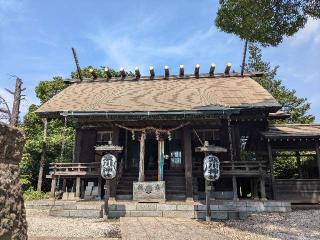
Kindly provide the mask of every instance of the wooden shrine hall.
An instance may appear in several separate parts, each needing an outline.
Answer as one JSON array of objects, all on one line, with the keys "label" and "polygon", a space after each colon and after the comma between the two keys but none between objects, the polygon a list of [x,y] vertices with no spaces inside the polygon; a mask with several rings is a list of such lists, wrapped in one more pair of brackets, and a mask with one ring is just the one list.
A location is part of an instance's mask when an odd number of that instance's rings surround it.
[{"label": "wooden shrine hall", "polygon": [[[68,163],[52,163],[48,177],[52,179],[52,194],[56,191],[58,185],[60,189],[63,181],[62,191],[73,191],[78,199],[90,199],[89,189],[95,188],[95,194],[91,195],[92,199],[99,199],[103,197],[105,180],[100,177],[100,158],[113,147],[121,149],[117,153],[117,176],[109,182],[111,198],[132,200],[135,192],[134,182],[154,182],[161,181],[165,183],[165,200],[195,200],[204,198],[205,182],[203,175],[203,165],[204,153],[196,150],[207,144],[219,150],[214,153],[220,160],[221,178],[212,185],[211,197],[217,199],[230,199],[236,200],[244,198],[260,199],[264,200],[276,198],[280,190],[280,181],[274,178],[273,159],[276,149],[289,147],[293,151],[311,150],[316,152],[317,166],[320,171],[319,148],[320,134],[311,136],[294,134],[288,125],[285,130],[278,130],[269,123],[281,106],[269,93],[252,78],[261,74],[249,73],[242,75],[231,73],[231,64],[228,64],[223,74],[215,74],[215,65],[211,65],[208,75],[199,73],[200,66],[196,65],[194,74],[186,75],[181,65],[178,75],[170,75],[168,65],[164,69],[164,75],[156,76],[153,67],[150,68],[150,76],[141,76],[138,68],[133,76],[127,76],[122,68],[120,77],[112,77],[107,67],[106,78],[98,78],[94,72],[91,79],[66,79],[68,86],[40,107],[37,112],[41,117],[49,120],[53,118],[64,118],[68,121],[76,121],[76,130],[74,156]],[[319,196],[319,172],[312,177],[317,186],[312,188],[314,192],[313,201]],[[290,130],[292,134],[288,136],[284,133]],[[154,190],[149,188],[147,194]],[[306,125],[304,131],[310,128]]]}]

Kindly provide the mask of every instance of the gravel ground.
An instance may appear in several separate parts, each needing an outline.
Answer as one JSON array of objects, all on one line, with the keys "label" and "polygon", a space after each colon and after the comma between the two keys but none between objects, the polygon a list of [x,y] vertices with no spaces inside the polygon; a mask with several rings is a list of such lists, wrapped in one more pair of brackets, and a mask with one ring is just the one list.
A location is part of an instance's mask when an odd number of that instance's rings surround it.
[{"label": "gravel ground", "polygon": [[204,226],[218,233],[221,233],[226,236],[230,236],[234,239],[277,239],[300,240],[320,240],[320,210],[305,210],[303,211],[295,211],[287,213],[264,213],[251,215],[249,218],[244,221],[239,220],[235,220],[223,222],[209,222],[211,223],[201,222]]},{"label": "gravel ground", "polygon": [[70,218],[66,218],[54,217],[48,216],[48,210],[27,209],[28,235],[30,240],[47,240],[52,239],[56,240],[61,239],[92,239],[90,238],[99,239],[116,239],[120,237],[119,221],[114,221],[106,222],[101,219]]},{"label": "gravel ground", "polygon": [[[289,240],[320,239],[320,210],[307,210],[303,211],[295,211],[288,213],[270,213],[254,214],[244,221],[240,220],[236,220],[221,222],[208,222],[185,219],[179,219],[149,218],[146,222],[150,221],[149,227],[153,225],[152,221],[162,222],[162,226],[167,227],[169,232],[179,232],[187,238],[174,238],[177,239],[187,239],[191,232],[198,236],[204,236],[200,239],[217,239],[221,240],[238,239],[252,240],[269,239],[287,239]],[[47,210],[41,210],[29,209],[27,213],[28,229],[29,239],[34,240],[53,240],[62,239],[66,240],[77,239],[108,239],[121,237],[120,224],[117,220],[106,222],[102,220],[92,219],[49,217]],[[151,228],[150,232],[155,235],[162,235],[164,229],[157,227]],[[134,231],[130,231],[130,235],[134,235]],[[145,224],[140,224],[145,228]],[[158,239],[152,237],[149,239]]]}]

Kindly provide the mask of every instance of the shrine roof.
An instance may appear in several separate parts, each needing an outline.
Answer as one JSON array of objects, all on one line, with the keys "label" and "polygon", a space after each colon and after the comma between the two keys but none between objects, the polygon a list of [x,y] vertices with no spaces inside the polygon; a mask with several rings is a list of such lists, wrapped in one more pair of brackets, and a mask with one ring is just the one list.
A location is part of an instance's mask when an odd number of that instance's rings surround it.
[{"label": "shrine roof", "polygon": [[320,138],[320,124],[280,124],[278,125],[273,125],[269,127],[268,131],[261,132],[261,135],[267,138],[289,138],[293,137],[294,138],[299,137]]},{"label": "shrine roof", "polygon": [[219,76],[211,77],[207,76],[195,77],[171,77],[168,79],[150,79],[142,78],[138,80],[122,80],[118,79],[114,80],[76,81],[63,90],[45,103],[36,112],[42,114],[69,112],[76,113],[95,113],[99,112],[108,113],[156,112],[193,111],[208,111],[217,109],[240,108],[262,108],[274,113],[282,106],[272,97],[270,93],[249,76],[230,76]]}]

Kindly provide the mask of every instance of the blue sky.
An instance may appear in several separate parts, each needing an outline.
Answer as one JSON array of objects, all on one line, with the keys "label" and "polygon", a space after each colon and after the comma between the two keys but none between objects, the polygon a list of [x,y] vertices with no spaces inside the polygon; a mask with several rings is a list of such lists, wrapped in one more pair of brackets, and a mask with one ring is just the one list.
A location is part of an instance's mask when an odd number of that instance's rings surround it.
[{"label": "blue sky", "polygon": [[[107,66],[118,69],[122,66],[127,70],[133,70],[135,66],[139,66],[142,72],[146,75],[149,65],[154,65],[157,74],[162,74],[164,65],[168,63],[171,72],[177,72],[179,64],[184,64],[187,73],[191,73],[198,62],[201,66],[200,71],[207,72],[211,63],[217,63],[217,71],[223,71],[226,63],[231,62],[234,69],[239,71],[243,43],[235,36],[219,32],[214,25],[214,20],[218,5],[218,0],[159,1],[151,0],[100,1],[68,0],[43,1],[37,0],[0,0],[0,95],[10,98],[3,88],[14,88],[14,79],[10,75],[16,75],[22,78],[27,89],[27,98],[21,106],[24,113],[30,103],[38,103],[34,93],[35,86],[42,80],[47,80],[55,76],[69,77],[71,71],[75,70],[72,54],[71,47],[76,47],[81,66],[91,65],[96,66]],[[270,47],[263,50],[265,60],[270,61],[272,65],[280,65],[278,76],[288,88],[296,90],[298,96],[307,98],[311,103],[311,113],[317,116],[316,122],[320,122],[320,21],[309,20],[305,28],[301,30],[294,36],[287,39],[278,47]]]}]

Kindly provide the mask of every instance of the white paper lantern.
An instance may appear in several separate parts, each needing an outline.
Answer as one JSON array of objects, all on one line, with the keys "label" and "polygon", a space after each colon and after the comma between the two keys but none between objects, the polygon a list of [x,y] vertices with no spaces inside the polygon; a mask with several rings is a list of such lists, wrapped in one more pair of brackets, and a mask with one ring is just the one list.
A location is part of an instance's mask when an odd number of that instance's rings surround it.
[{"label": "white paper lantern", "polygon": [[117,160],[115,156],[111,154],[107,154],[103,156],[101,160],[101,176],[105,179],[112,179],[116,176],[117,168]]},{"label": "white paper lantern", "polygon": [[209,155],[204,158],[203,166],[204,176],[204,178],[208,181],[215,181],[219,179],[220,175],[220,162],[218,157],[213,155]]}]

